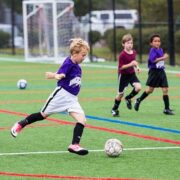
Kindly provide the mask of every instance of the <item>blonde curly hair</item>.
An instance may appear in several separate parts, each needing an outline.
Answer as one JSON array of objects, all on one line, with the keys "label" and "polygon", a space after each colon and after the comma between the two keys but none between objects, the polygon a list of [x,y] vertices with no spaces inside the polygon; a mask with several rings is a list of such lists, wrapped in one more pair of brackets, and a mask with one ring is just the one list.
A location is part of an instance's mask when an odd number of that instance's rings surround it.
[{"label": "blonde curly hair", "polygon": [[79,53],[82,49],[88,50],[86,51],[89,52],[90,47],[89,49],[89,44],[84,40],[80,38],[74,38],[70,40],[70,47],[69,48],[71,56],[73,54]]}]

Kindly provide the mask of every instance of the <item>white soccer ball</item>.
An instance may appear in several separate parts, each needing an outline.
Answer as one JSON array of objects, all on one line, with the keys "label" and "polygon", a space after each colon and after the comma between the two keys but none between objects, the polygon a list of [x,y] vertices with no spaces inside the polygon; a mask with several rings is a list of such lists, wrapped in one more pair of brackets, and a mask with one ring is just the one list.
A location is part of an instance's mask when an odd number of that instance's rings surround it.
[{"label": "white soccer ball", "polygon": [[107,156],[108,155],[110,157],[117,157],[122,153],[123,149],[123,145],[121,141],[117,139],[108,139],[105,144],[104,150]]},{"label": "white soccer ball", "polygon": [[20,79],[19,81],[18,79],[17,86],[19,89],[26,89],[27,85],[27,81],[24,79]]}]

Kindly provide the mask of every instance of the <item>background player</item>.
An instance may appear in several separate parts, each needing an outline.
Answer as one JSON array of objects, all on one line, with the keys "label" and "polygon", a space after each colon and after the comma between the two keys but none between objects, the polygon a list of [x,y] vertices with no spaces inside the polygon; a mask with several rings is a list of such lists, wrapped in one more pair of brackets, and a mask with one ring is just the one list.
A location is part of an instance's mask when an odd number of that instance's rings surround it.
[{"label": "background player", "polygon": [[148,95],[154,91],[154,88],[160,87],[162,88],[164,105],[165,107],[163,112],[168,115],[172,115],[174,114],[170,108],[169,105],[168,87],[168,83],[166,74],[164,70],[165,68],[164,62],[168,57],[168,56],[165,52],[165,55],[162,48],[160,48],[161,43],[160,36],[161,35],[155,34],[151,36],[150,41],[151,48],[149,53],[148,64],[149,71],[148,74],[148,78],[146,84],[148,87],[139,98],[138,97],[136,101],[134,107],[137,112],[139,109],[140,104]]},{"label": "background player", "polygon": [[132,34],[127,34],[122,37],[122,46],[125,48],[120,52],[119,59],[118,71],[119,83],[119,89],[118,93],[115,98],[114,105],[111,111],[112,115],[115,116],[119,116],[119,111],[118,109],[121,102],[122,96],[123,98],[125,88],[129,85],[130,83],[133,88],[133,89],[130,94],[125,97],[125,99],[127,106],[128,109],[132,109],[131,99],[141,90],[141,86],[140,82],[135,73],[135,69],[139,72],[140,70],[138,66],[138,62],[136,60],[136,52],[137,51],[133,50],[133,39],[131,35]]}]

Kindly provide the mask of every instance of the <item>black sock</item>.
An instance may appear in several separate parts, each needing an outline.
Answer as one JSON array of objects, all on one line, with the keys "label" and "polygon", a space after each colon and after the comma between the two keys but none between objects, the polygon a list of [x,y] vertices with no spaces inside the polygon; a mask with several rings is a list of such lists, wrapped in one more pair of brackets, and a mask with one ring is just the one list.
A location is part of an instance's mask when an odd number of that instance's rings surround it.
[{"label": "black sock", "polygon": [[24,119],[18,122],[22,127],[24,127],[29,124],[33,123],[40,120],[43,120],[44,118],[41,114],[40,112],[36,113],[35,113],[28,116]]},{"label": "black sock", "polygon": [[125,97],[126,99],[130,99],[134,97],[134,96],[138,94],[139,93],[135,91],[135,89],[134,87],[130,94]]},{"label": "black sock", "polygon": [[169,109],[169,96],[167,95],[163,95],[163,99],[165,107],[165,109]]},{"label": "black sock", "polygon": [[119,101],[115,99],[113,108],[111,109],[116,110],[118,109],[121,102],[121,100]]},{"label": "black sock", "polygon": [[141,101],[142,101],[150,94],[148,94],[144,91],[142,95],[137,99]]},{"label": "black sock", "polygon": [[72,144],[79,144],[84,128],[84,125],[80,123],[76,123],[75,127],[74,128],[73,135]]}]

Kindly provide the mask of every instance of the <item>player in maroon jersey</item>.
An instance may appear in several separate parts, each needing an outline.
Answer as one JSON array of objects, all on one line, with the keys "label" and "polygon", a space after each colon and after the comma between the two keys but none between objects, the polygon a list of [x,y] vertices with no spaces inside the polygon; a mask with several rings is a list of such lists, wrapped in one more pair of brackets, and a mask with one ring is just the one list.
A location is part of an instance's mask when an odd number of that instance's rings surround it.
[{"label": "player in maroon jersey", "polygon": [[126,88],[129,84],[133,87],[133,89],[130,93],[130,94],[125,97],[125,99],[127,106],[128,109],[132,109],[131,99],[136,95],[138,94],[141,89],[141,85],[139,80],[136,75],[136,71],[139,72],[140,70],[138,66],[138,62],[136,60],[136,52],[137,51],[133,50],[133,39],[131,35],[132,34],[127,34],[122,37],[122,46],[125,48],[120,52],[119,59],[118,71],[119,87],[118,92],[115,98],[114,105],[112,108],[111,112],[114,117],[117,116],[119,116],[119,111],[118,109],[121,102],[122,97],[124,96],[124,92]]}]

